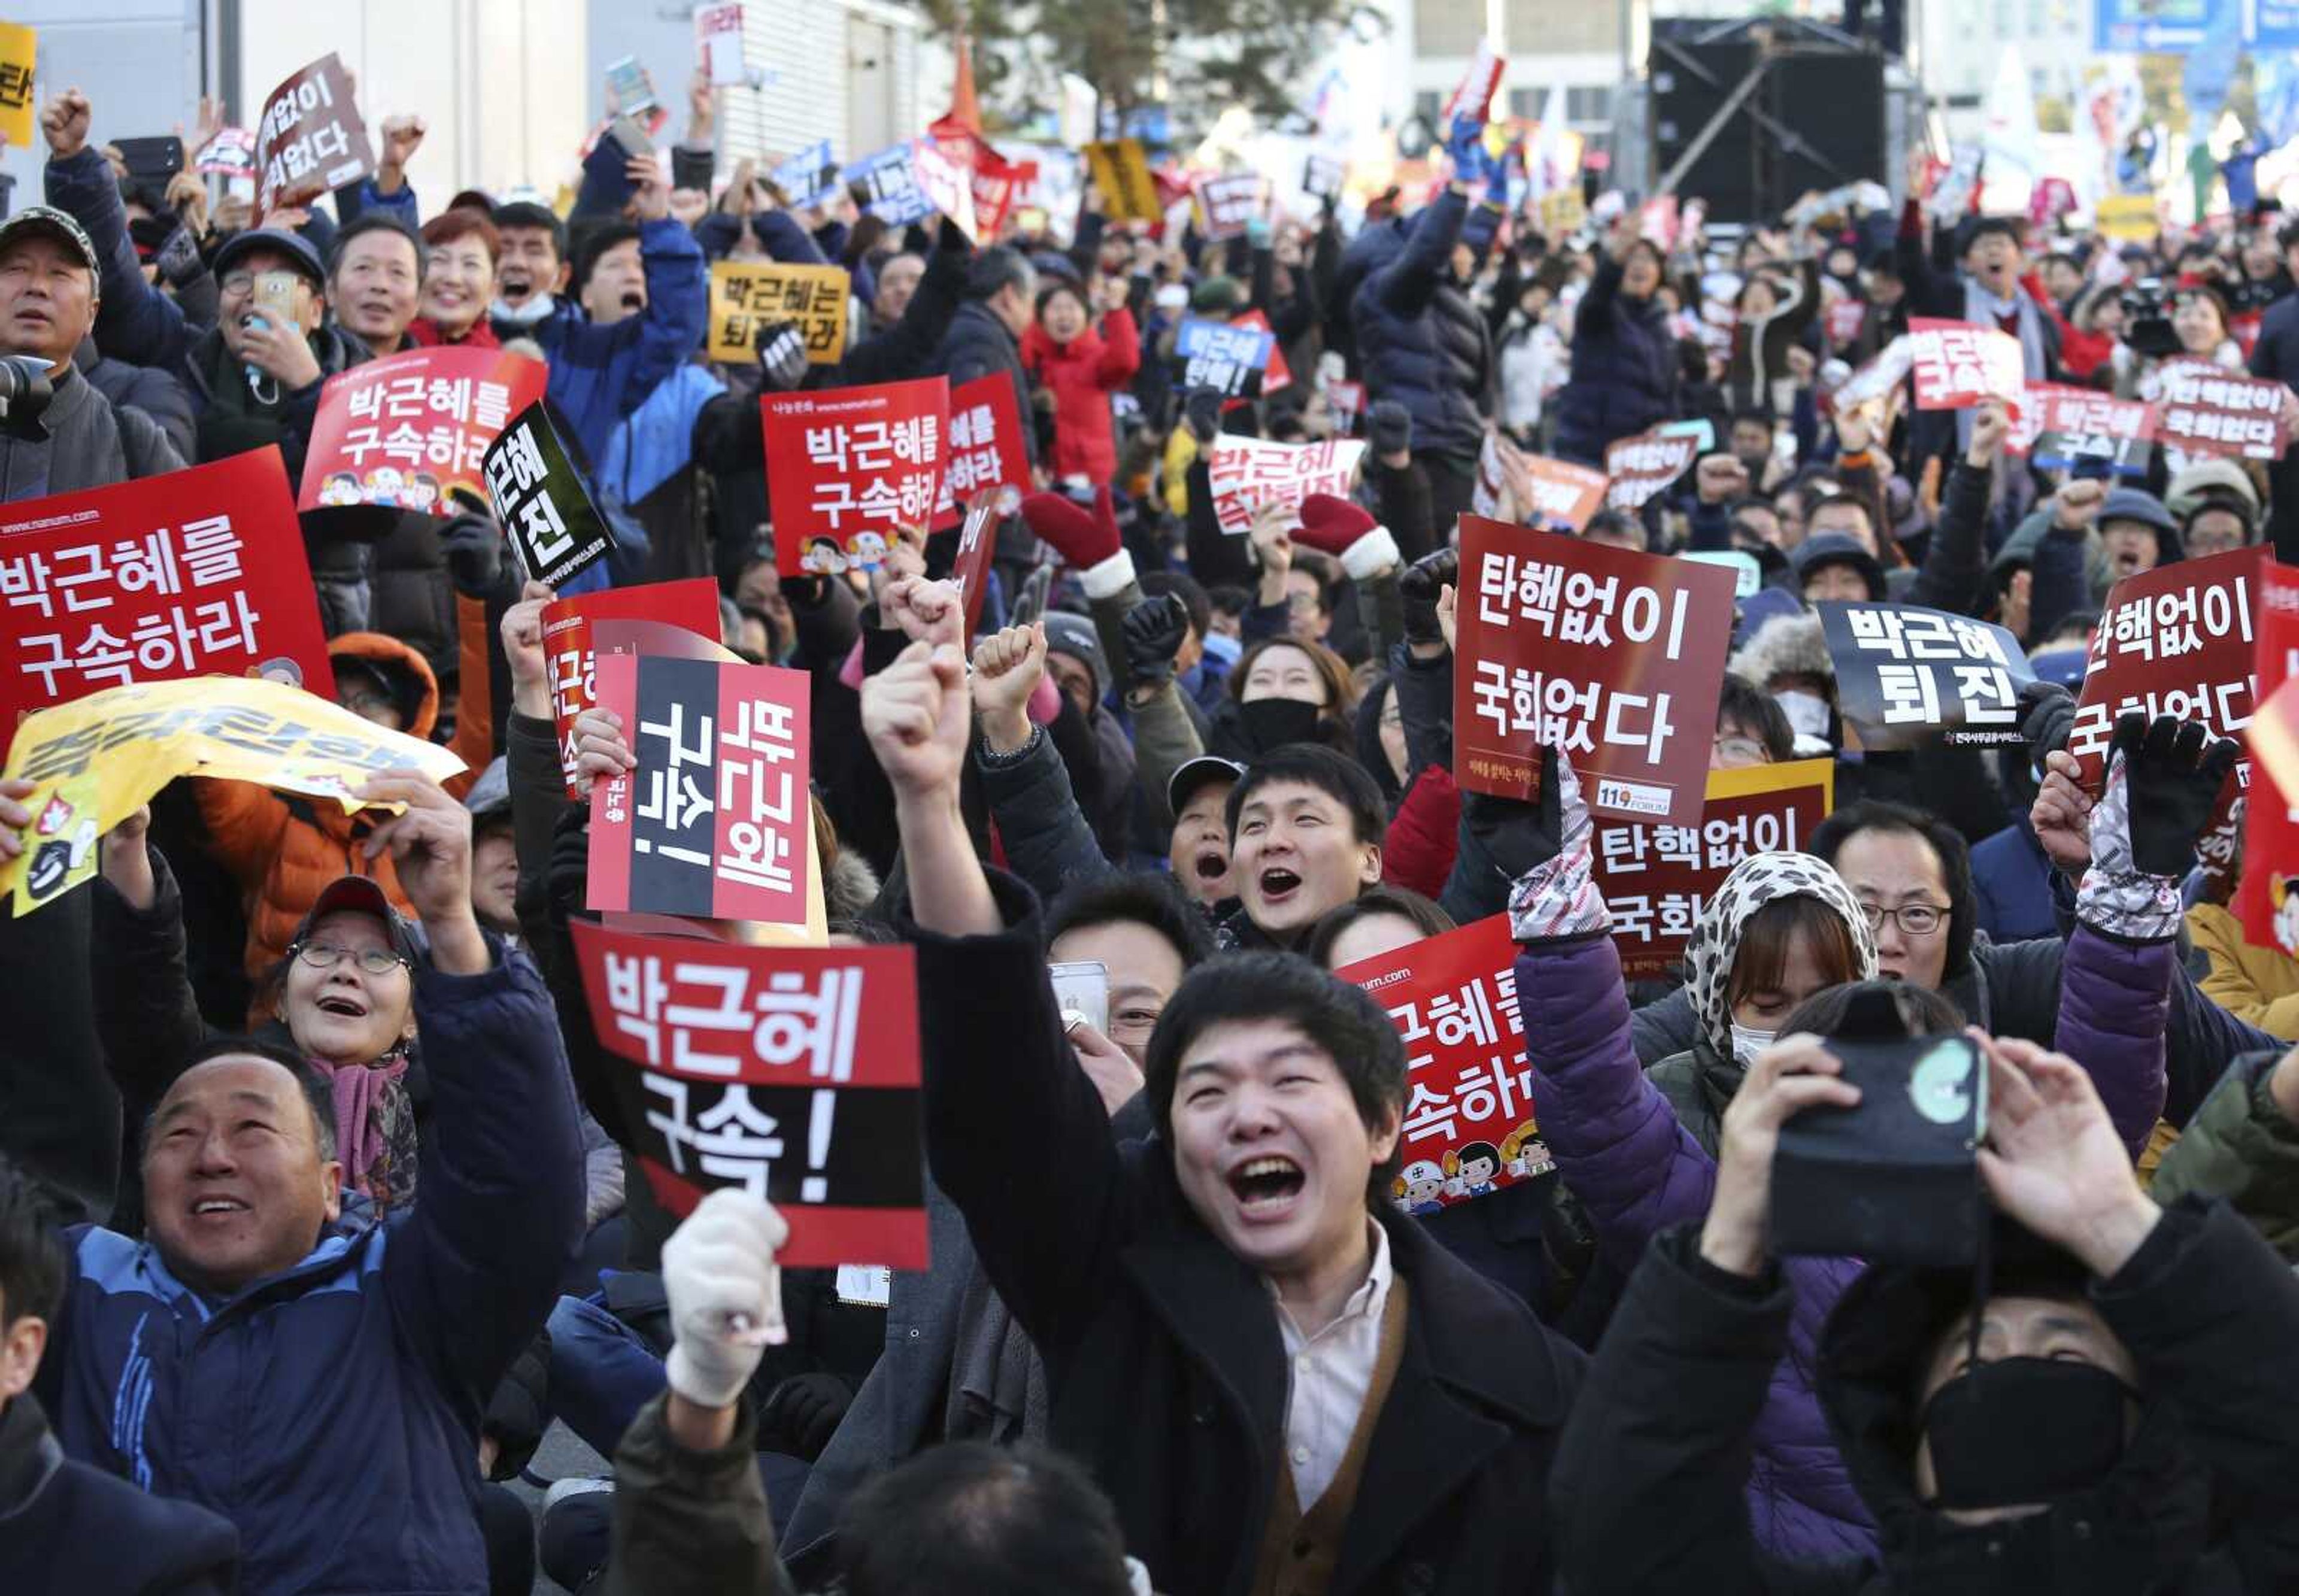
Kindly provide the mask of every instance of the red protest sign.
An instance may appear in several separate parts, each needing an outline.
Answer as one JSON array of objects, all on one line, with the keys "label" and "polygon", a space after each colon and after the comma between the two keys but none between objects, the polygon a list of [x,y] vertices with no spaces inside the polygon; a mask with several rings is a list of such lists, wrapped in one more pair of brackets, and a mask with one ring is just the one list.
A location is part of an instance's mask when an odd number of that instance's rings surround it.
[{"label": "red protest sign", "polygon": [[623,778],[602,781],[593,804],[586,908],[781,924],[805,923],[813,859],[809,839],[809,677],[805,671],[711,660],[600,653],[593,664],[597,702],[629,727],[635,769]]},{"label": "red protest sign", "polygon": [[652,1190],[671,1212],[685,1215],[711,1189],[740,1188],[776,1205],[790,1228],[776,1261],[789,1267],[832,1268],[848,1263],[922,1269],[929,1263],[919,1141],[920,1069],[914,949],[905,946],[817,948],[744,946],[712,939],[635,935],[577,920],[571,926],[590,1013],[602,1047],[634,1067],[612,1084]]},{"label": "red protest sign", "polygon": [[2257,597],[2270,554],[2262,548],[2247,548],[2164,567],[2119,581],[2110,591],[2091,644],[2087,672],[2066,748],[2081,762],[2081,783],[2096,793],[2117,720],[2127,710],[2201,719],[2213,735],[2241,738],[2253,718]]},{"label": "red protest sign", "polygon": [[1466,115],[1481,125],[1490,121],[1490,108],[1506,66],[1506,58],[1498,54],[1490,37],[1481,38],[1475,54],[1464,75],[1440,107],[1437,134],[1440,141],[1448,136],[1455,117]]},{"label": "red protest sign", "polygon": [[1910,319],[1909,351],[1918,410],[1951,410],[1973,407],[1990,398],[2001,399],[2016,410],[2024,395],[2026,382],[2023,356],[2018,338],[2003,331],[1955,320],[1919,317]]},{"label": "red protest sign", "polygon": [[931,205],[959,228],[970,239],[984,239],[988,231],[980,225],[975,208],[971,165],[952,158],[929,138],[912,141],[910,162],[915,186]]},{"label": "red protest sign", "polygon": [[2108,458],[2142,472],[2155,429],[2154,409],[2145,402],[2121,400],[2107,393],[2059,384],[2029,383],[2006,445],[2013,453],[2032,453],[2037,465],[2049,470],[2065,467],[2079,458]]},{"label": "red protest sign", "polygon": [[1216,516],[1222,532],[1233,536],[1249,535],[1255,511],[1268,502],[1297,505],[1310,493],[1348,496],[1366,446],[1363,441],[1336,438],[1315,444],[1292,445],[1224,434],[1216,438],[1208,464]]},{"label": "red protest sign", "polygon": [[571,733],[574,718],[595,704],[593,621],[642,619],[678,627],[716,644],[720,628],[717,584],[707,577],[614,589],[551,601],[542,612],[542,639],[552,693],[553,718],[569,798],[579,801],[585,795],[577,783]]},{"label": "red protest sign", "polygon": [[2192,359],[2169,362],[2158,370],[2161,442],[2188,453],[2270,461],[2281,459],[2287,440],[2281,420],[2289,393],[2280,381],[2232,372],[2208,361]]},{"label": "red protest sign", "polygon": [[937,530],[959,523],[960,507],[983,489],[1008,486],[1026,493],[1031,484],[1027,448],[1020,410],[1012,380],[1003,372],[993,372],[950,390],[947,458],[934,527]]},{"label": "red protest sign", "polygon": [[1693,463],[1702,445],[1697,436],[1652,431],[1614,442],[1606,447],[1605,473],[1609,481],[1606,500],[1609,508],[1632,512],[1673,485]]},{"label": "red protest sign", "polygon": [[1464,789],[1520,798],[1534,794],[1541,746],[1556,745],[1573,763],[1592,813],[1695,823],[1700,816],[1733,610],[1734,576],[1725,569],[1504,525],[1466,514],[1460,520],[1460,578],[1455,696],[1456,776]]},{"label": "red protest sign", "polygon": [[1538,1132],[1513,968],[1517,951],[1506,915],[1498,915],[1340,969],[1334,973],[1365,989],[1388,1011],[1407,1044],[1409,1091],[1401,1129],[1401,1169],[1393,1189],[1394,1201],[1404,1212],[1420,1217],[1552,1172],[1555,1167]]},{"label": "red protest sign", "polygon": [[1863,301],[1847,297],[1835,300],[1827,305],[1824,313],[1827,337],[1833,347],[1849,345],[1860,336],[1864,321],[1867,308]]},{"label": "red protest sign", "polygon": [[[2256,622],[2259,637],[2255,659],[2256,707],[2246,737],[2253,769],[2245,799],[2240,877],[2231,908],[2244,925],[2246,941],[2299,958],[2299,892],[2293,889],[2299,868],[2299,687],[2292,684],[2299,675],[2299,571],[2269,561],[2262,568]],[[2214,864],[2208,835],[2199,846],[2207,866]]]},{"label": "red protest sign", "polygon": [[1498,434],[1490,434],[1481,449],[1471,506],[1476,514],[1506,520],[1506,510],[1524,524],[1578,534],[1605,501],[1608,480],[1602,471],[1577,464],[1524,453],[1506,443]]},{"label": "red protest sign", "polygon": [[1681,826],[1639,820],[1606,820],[1594,826],[1592,877],[1606,897],[1624,973],[1632,978],[1664,976],[1683,954],[1687,941],[1706,904],[1731,869],[1754,852],[1800,852],[1832,808],[1834,761],[1820,759],[1707,772],[1705,801],[1697,824]]},{"label": "red protest sign", "polygon": [[987,586],[987,576],[996,549],[998,522],[1018,509],[1019,495],[1016,489],[994,487],[977,492],[967,503],[950,577],[959,588],[965,611],[965,635],[969,640],[975,635]]},{"label": "red protest sign", "polygon": [[12,503],[0,511],[0,594],[7,624],[0,634],[9,668],[0,671],[0,739],[10,737],[23,714],[113,686],[212,675],[249,676],[274,660],[290,662],[310,691],[332,700],[334,685],[303,539],[278,448],[270,445],[203,466],[94,490]]},{"label": "red protest sign", "polygon": [[940,494],[950,396],[946,377],[840,389],[761,395],[762,425],[778,571],[784,575],[829,574],[880,564],[898,529],[927,526]]},{"label": "red protest sign", "polygon": [[258,184],[255,210],[259,219],[282,203],[281,195],[328,191],[373,173],[376,167],[365,125],[356,105],[349,78],[336,54],[332,52],[288,76],[267,98],[256,134]]},{"label": "red protest sign", "polygon": [[1244,234],[1249,223],[1265,216],[1266,206],[1266,185],[1260,175],[1252,171],[1202,176],[1195,182],[1194,192],[1200,213],[1202,235],[1210,241],[1222,241]]},{"label": "red protest sign", "polygon": [[320,395],[296,507],[301,511],[366,503],[444,517],[455,513],[446,498],[457,486],[486,500],[484,455],[510,420],[543,397],[548,373],[544,362],[494,348],[438,347],[412,350],[353,366],[328,379]]}]

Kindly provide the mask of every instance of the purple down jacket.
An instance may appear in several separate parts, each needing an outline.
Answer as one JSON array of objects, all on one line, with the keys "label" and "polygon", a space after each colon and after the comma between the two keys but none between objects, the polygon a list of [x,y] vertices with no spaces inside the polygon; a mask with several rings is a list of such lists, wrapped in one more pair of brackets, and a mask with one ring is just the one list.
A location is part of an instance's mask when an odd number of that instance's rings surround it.
[{"label": "purple down jacket", "polygon": [[[1581,1202],[1604,1247],[1629,1268],[1660,1229],[1704,1217],[1714,1190],[1716,1164],[1639,1068],[1630,1036],[1630,1012],[1615,946],[1607,935],[1522,944],[1515,968],[1539,1125],[1567,1186]],[[1873,1549],[1876,1531],[1838,1454],[1811,1385],[1814,1353],[1828,1311],[1863,1265],[1854,1259],[1783,1259],[1795,1296],[1789,1354],[1777,1367],[1755,1427],[1747,1500],[1755,1540],[1771,1555],[1799,1560],[1832,1558]],[[2057,1035],[2060,1050],[2087,1067],[2126,1144],[2137,1157],[2165,1099],[2164,1037],[2174,955],[2171,943],[2125,944],[2079,926],[2070,941]]]}]

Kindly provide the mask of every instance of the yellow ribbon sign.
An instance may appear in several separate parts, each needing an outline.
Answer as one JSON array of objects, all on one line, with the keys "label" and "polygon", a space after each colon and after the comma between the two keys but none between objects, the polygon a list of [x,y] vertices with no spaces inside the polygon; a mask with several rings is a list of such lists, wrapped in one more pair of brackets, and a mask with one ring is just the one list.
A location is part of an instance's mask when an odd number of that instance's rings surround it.
[{"label": "yellow ribbon sign", "polygon": [[713,265],[710,277],[709,356],[712,361],[743,362],[756,359],[760,329],[778,322],[795,322],[804,338],[809,364],[836,365],[845,354],[850,275],[837,266],[721,261]]},{"label": "yellow ribbon sign", "polygon": [[1093,182],[1102,195],[1108,218],[1112,220],[1159,222],[1163,220],[1164,212],[1142,144],[1137,139],[1126,138],[1087,144],[1083,148]]},{"label": "yellow ribbon sign", "polygon": [[383,728],[303,689],[258,678],[210,677],[115,687],[32,714],[19,724],[2,776],[36,783],[25,803],[34,816],[22,854],[0,863],[0,894],[13,894],[15,915],[28,914],[95,873],[98,839],[174,778],[189,775],[234,779],[341,802],[346,813],[366,806],[352,794],[372,774],[411,768],[441,782],[467,769],[461,758],[441,746]]}]

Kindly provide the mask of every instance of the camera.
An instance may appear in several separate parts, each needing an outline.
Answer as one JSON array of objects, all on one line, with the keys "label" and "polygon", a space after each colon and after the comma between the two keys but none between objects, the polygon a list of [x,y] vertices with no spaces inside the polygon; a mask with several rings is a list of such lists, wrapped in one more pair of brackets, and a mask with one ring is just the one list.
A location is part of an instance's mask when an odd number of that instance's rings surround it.
[{"label": "camera", "polygon": [[2155,359],[2179,353],[2182,347],[2171,323],[2171,303],[2161,280],[2150,278],[2132,285],[2121,298],[2126,321],[2124,339],[2136,353]]},{"label": "camera", "polygon": [[53,398],[53,384],[46,362],[35,356],[15,355],[0,358],[0,421],[24,420],[39,415]]}]

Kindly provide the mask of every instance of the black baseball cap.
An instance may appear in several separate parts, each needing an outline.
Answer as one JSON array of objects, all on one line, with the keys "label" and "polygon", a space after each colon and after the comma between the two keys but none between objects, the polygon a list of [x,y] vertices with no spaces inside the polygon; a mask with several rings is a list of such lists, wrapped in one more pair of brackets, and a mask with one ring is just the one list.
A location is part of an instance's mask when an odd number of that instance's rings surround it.
[{"label": "black baseball cap", "polygon": [[1168,782],[1169,811],[1177,816],[1199,790],[1216,782],[1232,784],[1245,775],[1245,767],[1237,761],[1214,755],[1200,755],[1187,761],[1174,770]]},{"label": "black baseball cap", "polygon": [[265,228],[243,231],[233,236],[218,249],[210,266],[212,273],[219,284],[236,264],[255,251],[267,249],[286,258],[291,268],[305,278],[317,291],[325,292],[326,271],[317,249],[298,233],[278,229]]},{"label": "black baseball cap", "polygon": [[77,220],[63,211],[46,205],[30,205],[10,215],[0,226],[0,249],[16,237],[41,233],[62,241],[89,270],[91,295],[100,292],[101,266],[93,242]]}]

